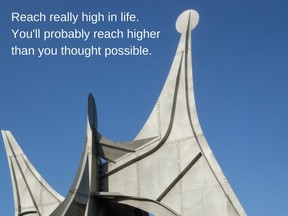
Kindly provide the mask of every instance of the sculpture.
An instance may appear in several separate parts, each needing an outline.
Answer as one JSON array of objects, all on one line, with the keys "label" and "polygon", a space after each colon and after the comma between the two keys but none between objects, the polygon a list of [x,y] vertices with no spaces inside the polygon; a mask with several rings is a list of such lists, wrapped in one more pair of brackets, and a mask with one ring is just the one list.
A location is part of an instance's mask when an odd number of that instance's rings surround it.
[{"label": "sculpture", "polygon": [[194,98],[192,78],[191,47],[191,31],[197,26],[199,19],[198,13],[193,10],[187,10],[180,15],[176,23],[176,28],[182,35],[169,74],[155,106],[150,116],[142,129],[133,141],[124,143],[110,141],[99,133],[97,129],[97,117],[94,97],[90,94],[88,100],[88,110],[86,142],[77,174],[66,198],[64,198],[51,188],[33,167],[9,131],[2,131],[8,158],[12,178],[15,204],[15,216],[25,215],[38,216],[66,216],[70,215],[79,216],[134,216],[148,215],[147,211],[158,216],[194,216],[199,215],[212,216],[224,216],[247,215],[242,207],[225,177],[205,139],[198,120]]}]

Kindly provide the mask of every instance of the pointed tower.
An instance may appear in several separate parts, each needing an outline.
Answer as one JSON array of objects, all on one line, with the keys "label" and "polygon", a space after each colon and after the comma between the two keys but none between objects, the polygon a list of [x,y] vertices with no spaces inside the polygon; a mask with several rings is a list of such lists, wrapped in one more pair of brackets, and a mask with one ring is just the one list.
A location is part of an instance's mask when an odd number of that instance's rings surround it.
[{"label": "pointed tower", "polygon": [[192,75],[191,31],[195,28],[199,20],[199,14],[193,10],[187,10],[180,15],[176,23],[176,28],[181,35],[178,47],[168,76],[161,93],[151,114],[144,126],[134,140],[150,139],[152,140],[136,149],[136,152],[127,154],[117,159],[115,163],[107,163],[107,171],[100,176],[100,182],[106,183],[106,190],[110,192],[118,192],[127,198],[115,201],[140,208],[156,215],[209,216],[242,216],[246,214],[230,186],[207,143],[200,126],[196,111],[193,86]]},{"label": "pointed tower", "polygon": [[88,104],[87,133],[83,153],[75,179],[65,199],[60,196],[47,184],[30,163],[14,139],[11,133],[7,131],[2,132],[8,157],[13,184],[15,203],[15,216],[23,215],[40,216],[148,216],[148,212],[158,216],[246,216],[245,212],[229,184],[215,158],[202,132],[197,115],[193,91],[192,70],[191,31],[197,26],[199,19],[198,13],[193,10],[187,10],[180,15],[176,23],[176,28],[181,35],[178,47],[168,76],[161,93],[146,123],[133,141],[129,142],[114,142],[102,136],[97,129],[97,116],[95,102],[93,96],[89,95]]}]

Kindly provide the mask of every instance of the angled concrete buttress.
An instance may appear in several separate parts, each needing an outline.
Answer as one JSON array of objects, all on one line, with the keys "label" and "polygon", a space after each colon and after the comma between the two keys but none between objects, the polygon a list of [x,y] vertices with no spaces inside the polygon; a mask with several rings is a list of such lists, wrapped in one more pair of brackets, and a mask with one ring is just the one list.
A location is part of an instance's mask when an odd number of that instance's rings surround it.
[{"label": "angled concrete buttress", "polygon": [[47,183],[41,176],[29,161],[24,153],[17,143],[10,131],[2,131],[2,135],[4,140],[6,151],[8,159],[13,186],[14,198],[15,212],[15,216],[25,215],[34,216],[43,215],[47,215],[51,214],[54,209],[65,199],[51,188]]},{"label": "angled concrete buttress", "polygon": [[132,142],[114,142],[102,136],[97,129],[97,117],[96,108],[93,96],[89,94],[88,103],[87,134],[81,161],[74,181],[65,199],[58,194],[50,187],[33,167],[24,154],[9,131],[2,131],[8,158],[12,178],[15,204],[15,216],[25,215],[32,216],[147,216],[149,212],[159,216],[246,216],[245,212],[230,186],[207,143],[200,126],[196,111],[193,88],[192,76],[191,31],[197,26],[199,19],[198,13],[193,10],[187,10],[180,15],[176,23],[176,27],[181,36],[174,60],[162,91],[150,116],[140,132]]}]

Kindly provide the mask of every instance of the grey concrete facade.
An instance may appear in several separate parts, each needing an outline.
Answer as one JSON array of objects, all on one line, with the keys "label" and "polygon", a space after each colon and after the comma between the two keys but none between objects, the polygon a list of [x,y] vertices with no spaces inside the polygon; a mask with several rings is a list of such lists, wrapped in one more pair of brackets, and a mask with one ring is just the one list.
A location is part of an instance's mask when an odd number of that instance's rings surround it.
[{"label": "grey concrete facade", "polygon": [[[192,70],[191,32],[197,26],[199,19],[198,13],[193,10],[187,10],[180,15],[176,23],[176,28],[181,35],[178,47],[168,76],[161,93],[149,118],[133,141],[124,143],[111,141],[100,134],[97,129],[97,114],[93,96],[90,94],[88,100],[87,130],[86,139],[82,156],[76,176],[70,190],[65,198],[60,195],[49,186],[29,161],[9,131],[2,131],[10,168],[13,185],[15,208],[15,216],[23,215],[34,216],[66,216],[70,215],[79,216],[146,216],[149,212],[159,216],[237,216],[246,216],[245,212],[225,177],[206,140],[199,123],[194,97]],[[102,158],[108,162],[103,162]]]}]

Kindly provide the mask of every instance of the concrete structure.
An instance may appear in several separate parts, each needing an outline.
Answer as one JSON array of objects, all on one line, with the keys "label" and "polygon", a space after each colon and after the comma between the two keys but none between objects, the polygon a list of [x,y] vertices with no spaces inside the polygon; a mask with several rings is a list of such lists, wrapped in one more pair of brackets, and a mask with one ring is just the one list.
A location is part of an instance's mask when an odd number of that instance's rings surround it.
[{"label": "concrete structure", "polygon": [[[97,216],[141,216],[148,215],[147,211],[158,216],[237,216],[242,216],[246,214],[224,175],[205,139],[198,120],[194,98],[192,77],[191,46],[191,32],[197,25],[199,18],[198,13],[192,9],[182,13],[177,20],[176,27],[181,34],[180,41],[168,76],[162,91],[150,116],[140,132],[133,141],[125,143],[111,141],[101,135],[97,130],[97,115],[93,96],[89,94],[86,142],[77,174],[66,198],[62,197],[50,187],[33,167],[9,131],[2,131],[11,172],[15,202],[15,216],[25,215],[30,216]],[[103,157],[108,162],[103,162]]]}]

